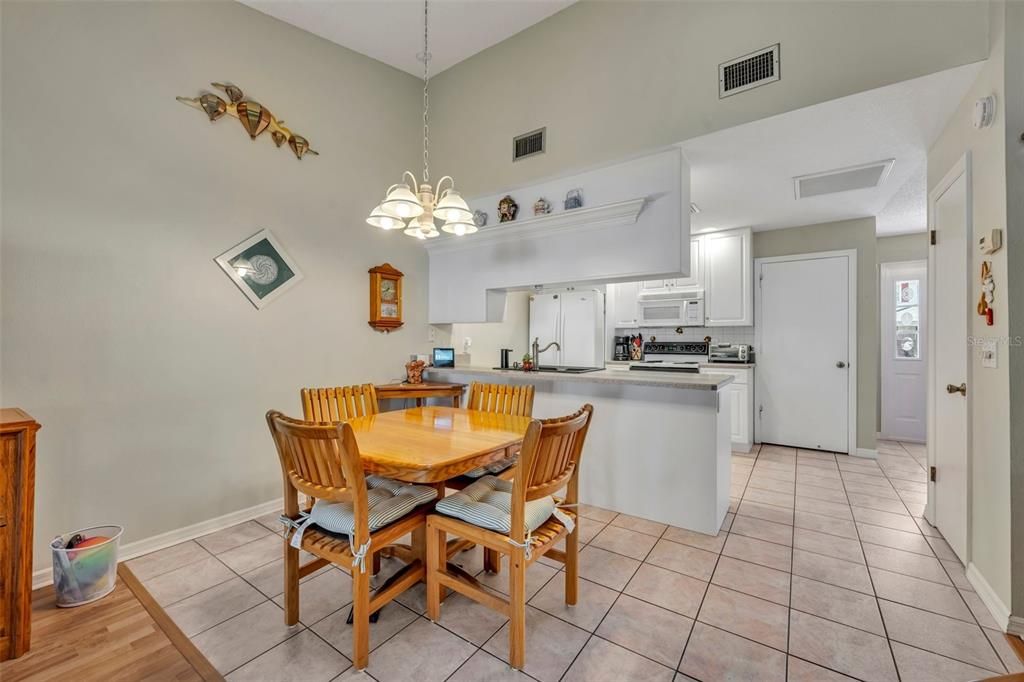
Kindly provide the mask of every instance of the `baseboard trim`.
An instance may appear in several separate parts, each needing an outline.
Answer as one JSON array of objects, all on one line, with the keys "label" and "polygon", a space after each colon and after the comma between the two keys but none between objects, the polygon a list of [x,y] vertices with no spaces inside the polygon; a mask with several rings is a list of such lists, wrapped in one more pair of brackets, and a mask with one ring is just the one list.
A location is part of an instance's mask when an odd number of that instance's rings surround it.
[{"label": "baseboard trim", "polygon": [[966,571],[966,577],[1002,631],[1007,632],[1010,625],[1010,609],[1004,604],[973,562],[968,564]]},{"label": "baseboard trim", "polygon": [[856,452],[850,454],[853,456],[868,459],[878,459],[878,454],[877,450],[873,449],[861,448],[857,448]]},{"label": "baseboard trim", "polygon": [[1010,616],[1007,629],[1007,633],[1023,638],[1024,638],[1024,617],[1014,616]]},{"label": "baseboard trim", "polygon": [[[220,530],[230,527],[251,519],[282,509],[282,500],[278,498],[257,505],[184,527],[122,545],[119,552],[119,561],[124,561]],[[48,565],[33,572],[33,590],[53,583],[52,566]]]}]

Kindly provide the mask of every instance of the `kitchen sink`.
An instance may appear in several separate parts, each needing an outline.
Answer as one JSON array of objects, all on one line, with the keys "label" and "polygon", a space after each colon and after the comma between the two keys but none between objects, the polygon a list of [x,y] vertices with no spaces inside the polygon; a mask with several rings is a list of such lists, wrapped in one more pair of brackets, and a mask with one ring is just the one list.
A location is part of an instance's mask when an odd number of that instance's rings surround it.
[{"label": "kitchen sink", "polygon": [[535,371],[542,372],[555,373],[576,374],[580,374],[598,371],[604,368],[592,367],[555,366],[538,366]]}]

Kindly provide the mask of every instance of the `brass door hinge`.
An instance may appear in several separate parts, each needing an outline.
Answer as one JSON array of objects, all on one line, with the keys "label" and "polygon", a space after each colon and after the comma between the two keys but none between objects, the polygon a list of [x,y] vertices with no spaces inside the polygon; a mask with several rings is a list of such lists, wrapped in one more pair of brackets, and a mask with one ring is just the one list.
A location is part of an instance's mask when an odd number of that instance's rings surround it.
[{"label": "brass door hinge", "polygon": [[932,245],[936,245],[937,241],[937,231],[935,230],[931,230],[930,233],[930,244]]},{"label": "brass door hinge", "polygon": [[929,469],[929,480],[932,482],[936,482],[937,470],[935,466],[930,466]]}]

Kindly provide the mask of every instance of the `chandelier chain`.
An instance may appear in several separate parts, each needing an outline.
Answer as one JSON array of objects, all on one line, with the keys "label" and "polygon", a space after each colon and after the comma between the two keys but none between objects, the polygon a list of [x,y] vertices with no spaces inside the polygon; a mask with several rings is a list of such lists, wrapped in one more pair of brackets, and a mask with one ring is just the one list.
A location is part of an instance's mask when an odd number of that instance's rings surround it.
[{"label": "chandelier chain", "polygon": [[428,91],[429,79],[429,63],[430,59],[428,33],[429,20],[428,5],[429,0],[424,0],[424,48],[423,52],[424,74],[423,79],[424,83],[423,94],[423,161],[424,165],[423,180],[425,183],[429,183],[429,97]]}]

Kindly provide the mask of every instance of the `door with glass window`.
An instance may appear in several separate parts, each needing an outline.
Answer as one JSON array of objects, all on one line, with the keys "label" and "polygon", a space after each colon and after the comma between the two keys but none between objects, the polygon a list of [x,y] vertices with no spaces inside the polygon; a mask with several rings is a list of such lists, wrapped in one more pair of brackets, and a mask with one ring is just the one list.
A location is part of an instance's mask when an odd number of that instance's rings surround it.
[{"label": "door with glass window", "polygon": [[925,325],[927,265],[925,261],[882,263],[880,284],[881,344],[881,417],[880,432],[883,438],[924,443],[926,436],[927,376]]}]

